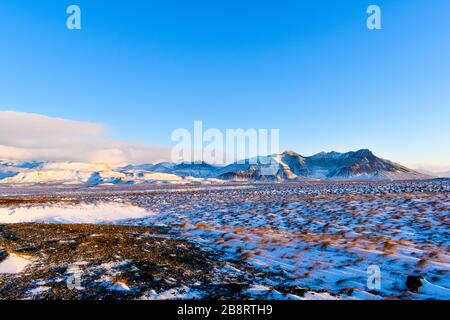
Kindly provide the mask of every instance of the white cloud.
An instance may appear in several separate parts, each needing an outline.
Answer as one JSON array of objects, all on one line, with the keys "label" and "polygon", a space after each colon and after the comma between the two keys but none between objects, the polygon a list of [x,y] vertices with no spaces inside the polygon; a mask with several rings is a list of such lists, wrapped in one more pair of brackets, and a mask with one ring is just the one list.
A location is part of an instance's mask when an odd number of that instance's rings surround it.
[{"label": "white cloud", "polygon": [[109,139],[105,136],[109,129],[101,124],[55,118],[37,114],[25,113],[10,111],[0,111],[0,158],[6,159],[29,160],[49,160],[124,163],[149,163],[170,160],[170,148],[161,146],[138,143],[127,141],[116,141]]}]

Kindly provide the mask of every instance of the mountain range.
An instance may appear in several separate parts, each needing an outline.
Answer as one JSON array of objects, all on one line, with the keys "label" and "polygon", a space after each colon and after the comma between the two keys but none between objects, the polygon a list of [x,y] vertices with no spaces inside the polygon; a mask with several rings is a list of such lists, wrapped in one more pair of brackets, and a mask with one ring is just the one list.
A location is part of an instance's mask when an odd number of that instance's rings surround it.
[{"label": "mountain range", "polygon": [[98,185],[103,184],[183,184],[222,183],[226,181],[277,181],[350,180],[411,180],[432,178],[433,176],[415,171],[388,160],[382,159],[374,155],[370,150],[364,149],[345,153],[333,152],[322,152],[312,156],[305,157],[293,151],[288,151],[278,154],[253,158],[223,166],[212,165],[204,162],[194,163],[174,163],[166,162],[155,164],[116,166],[108,164],[99,164],[68,162],[53,162],[0,160],[0,184],[37,184],[41,183],[80,184]]}]

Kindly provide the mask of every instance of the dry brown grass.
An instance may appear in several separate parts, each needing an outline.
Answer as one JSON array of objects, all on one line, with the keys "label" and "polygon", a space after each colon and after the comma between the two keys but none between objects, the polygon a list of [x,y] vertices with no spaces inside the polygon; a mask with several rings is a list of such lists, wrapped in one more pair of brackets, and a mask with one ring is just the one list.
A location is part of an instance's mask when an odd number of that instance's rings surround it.
[{"label": "dry brown grass", "polygon": [[423,258],[421,259],[417,262],[417,267],[419,268],[423,268],[428,264],[428,260]]},{"label": "dry brown grass", "polygon": [[194,225],[194,228],[197,230],[207,230],[211,229],[211,226],[205,223],[198,223]]}]

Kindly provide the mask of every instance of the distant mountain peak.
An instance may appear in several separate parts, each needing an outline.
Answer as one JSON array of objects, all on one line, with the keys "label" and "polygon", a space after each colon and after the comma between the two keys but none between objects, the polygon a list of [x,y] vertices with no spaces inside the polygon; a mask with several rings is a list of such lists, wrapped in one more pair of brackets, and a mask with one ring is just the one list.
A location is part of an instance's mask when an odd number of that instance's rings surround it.
[{"label": "distant mountain peak", "polygon": [[[290,149],[273,158],[271,171],[267,171],[265,167],[256,165],[245,167],[242,166],[238,167],[234,164],[225,167],[219,177],[227,180],[232,179],[243,180],[241,179],[272,180],[302,180],[306,179],[333,180],[394,180],[425,179],[431,177],[401,166],[393,162],[376,157],[370,149],[360,149],[360,150],[341,153],[335,151],[327,152],[321,152],[309,157],[303,157]],[[264,174],[264,172],[273,172],[270,175]]]},{"label": "distant mountain peak", "polygon": [[343,154],[335,151],[327,152],[322,151],[322,152],[317,153],[310,157],[311,158],[318,158],[335,157],[340,156]]},{"label": "distant mountain peak", "polygon": [[299,154],[294,151],[290,150],[287,150],[283,152],[282,155],[295,156],[300,156]]},{"label": "distant mountain peak", "polygon": [[369,156],[374,156],[374,155],[371,150],[367,149],[361,149],[355,152],[356,155],[357,153],[357,155],[366,157]]}]

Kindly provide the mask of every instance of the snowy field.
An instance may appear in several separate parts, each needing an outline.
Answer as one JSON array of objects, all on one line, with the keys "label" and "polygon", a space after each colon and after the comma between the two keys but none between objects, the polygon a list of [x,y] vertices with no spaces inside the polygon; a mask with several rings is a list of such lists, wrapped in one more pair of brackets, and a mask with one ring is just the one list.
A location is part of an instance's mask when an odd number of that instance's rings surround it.
[{"label": "snowy field", "polygon": [[[135,226],[152,226],[165,227],[170,237],[197,245],[206,252],[220,253],[216,272],[231,281],[242,284],[242,292],[252,299],[450,299],[450,182],[446,180],[408,182],[347,182],[300,184],[264,184],[199,188],[185,188],[118,191],[113,188],[88,192],[60,190],[49,195],[25,196],[26,191],[15,190],[14,199],[32,199],[26,205],[9,201],[11,195],[0,196],[0,224],[29,222],[117,224]],[[147,294],[148,299],[187,297],[192,288],[182,287],[175,283],[171,289]],[[379,287],[367,286],[373,267],[380,269]],[[407,276],[420,276],[422,285],[415,291],[406,285]],[[235,266],[236,261],[243,263],[248,269]],[[196,292],[194,297],[202,298],[201,292]],[[297,288],[290,291],[285,288]]]}]

